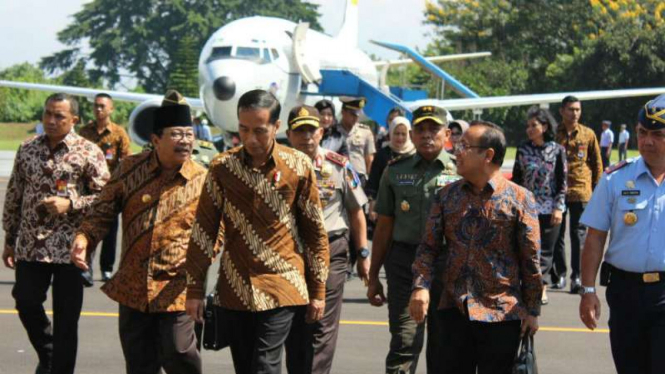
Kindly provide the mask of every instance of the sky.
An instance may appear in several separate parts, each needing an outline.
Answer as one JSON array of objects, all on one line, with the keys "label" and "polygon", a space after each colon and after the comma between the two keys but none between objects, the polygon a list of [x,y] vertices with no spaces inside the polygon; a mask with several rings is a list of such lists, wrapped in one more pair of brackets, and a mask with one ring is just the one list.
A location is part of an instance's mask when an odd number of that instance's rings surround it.
[{"label": "sky", "polygon": [[[65,28],[72,20],[72,15],[82,9],[82,5],[91,0],[0,0],[0,31],[3,36],[0,42],[0,70],[18,63],[26,62],[35,63],[39,62],[40,58],[61,50],[67,47],[57,41],[57,32]],[[393,42],[423,48],[427,45],[431,29],[423,25],[425,4],[425,0],[359,0],[359,47],[369,53],[374,54],[382,58],[398,58],[397,54],[369,43],[373,39]],[[322,14],[320,21],[326,33],[335,35],[342,23],[345,4],[345,0],[310,0],[320,6],[318,11]]]}]

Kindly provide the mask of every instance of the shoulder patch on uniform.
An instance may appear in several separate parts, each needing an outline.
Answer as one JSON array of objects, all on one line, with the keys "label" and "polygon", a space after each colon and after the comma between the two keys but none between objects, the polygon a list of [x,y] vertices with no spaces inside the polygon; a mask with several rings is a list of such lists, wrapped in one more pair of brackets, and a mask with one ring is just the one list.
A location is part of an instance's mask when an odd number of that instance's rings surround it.
[{"label": "shoulder patch on uniform", "polygon": [[630,163],[626,160],[623,160],[606,168],[605,171],[606,174],[610,174],[624,167]]},{"label": "shoulder patch on uniform", "polygon": [[200,147],[208,149],[215,149],[214,144],[208,141],[201,140],[197,140],[198,143]]},{"label": "shoulder patch on uniform", "polygon": [[404,155],[400,155],[388,161],[387,165],[392,165],[400,162],[401,161],[408,159],[409,157],[413,155],[402,154]]},{"label": "shoulder patch on uniform", "polygon": [[326,152],[325,158],[330,161],[343,167],[346,165],[347,159],[346,157],[342,155],[332,151],[327,151],[329,152]]}]

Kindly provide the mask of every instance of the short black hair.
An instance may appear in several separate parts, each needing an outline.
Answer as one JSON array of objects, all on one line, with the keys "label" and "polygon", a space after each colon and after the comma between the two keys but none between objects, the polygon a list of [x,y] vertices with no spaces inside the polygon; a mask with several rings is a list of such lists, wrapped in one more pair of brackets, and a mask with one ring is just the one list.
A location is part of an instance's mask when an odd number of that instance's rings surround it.
[{"label": "short black hair", "polygon": [[268,109],[270,114],[269,123],[274,124],[276,123],[280,116],[281,106],[277,98],[271,93],[267,91],[258,89],[247,92],[241,96],[238,102],[237,113],[238,113],[242,110],[250,109],[248,110]]},{"label": "short black hair", "polygon": [[532,106],[527,113],[527,122],[534,118],[543,125],[547,125],[547,130],[543,134],[543,138],[546,142],[555,140],[556,128],[558,125],[551,113],[548,109],[541,108],[537,106]]},{"label": "short black hair", "polygon": [[480,138],[480,142],[479,146],[493,149],[495,153],[491,161],[494,165],[502,166],[506,152],[506,141],[503,129],[499,126],[489,121],[475,120],[469,124],[470,128],[476,126],[481,126],[486,129]]},{"label": "short black hair", "polygon": [[103,98],[109,99],[109,100],[113,101],[113,99],[110,94],[104,93],[99,93],[95,95],[94,99]]},{"label": "short black hair", "polygon": [[325,99],[323,99],[319,101],[313,106],[319,111],[319,113],[323,110],[327,109],[331,109],[331,110],[334,116],[335,112],[335,107],[333,102],[329,100]]},{"label": "short black hair", "polygon": [[49,104],[47,103],[54,101],[54,102],[67,101],[70,103],[70,113],[74,116],[79,116],[79,105],[77,100],[72,96],[68,94],[60,92],[61,93],[55,93],[48,96],[45,101],[44,106],[45,107]]},{"label": "short black hair", "polygon": [[569,96],[564,97],[561,103],[562,107],[565,108],[568,104],[580,102],[580,101],[577,97],[572,95],[567,95]]},{"label": "short black hair", "polygon": [[387,118],[396,113],[398,117],[399,116],[403,116],[405,115],[405,111],[402,108],[398,107],[393,107],[388,113],[386,118]]}]

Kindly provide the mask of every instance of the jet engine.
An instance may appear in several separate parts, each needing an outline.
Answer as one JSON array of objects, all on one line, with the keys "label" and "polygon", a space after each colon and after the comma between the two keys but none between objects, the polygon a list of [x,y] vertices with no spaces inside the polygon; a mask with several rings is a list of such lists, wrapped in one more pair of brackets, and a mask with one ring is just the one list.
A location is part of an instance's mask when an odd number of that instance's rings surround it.
[{"label": "jet engine", "polygon": [[132,112],[130,116],[128,125],[129,135],[132,140],[133,141],[140,146],[142,146],[149,142],[152,131],[154,120],[154,114],[157,108],[161,107],[162,99],[153,99],[145,101],[136,107]]}]

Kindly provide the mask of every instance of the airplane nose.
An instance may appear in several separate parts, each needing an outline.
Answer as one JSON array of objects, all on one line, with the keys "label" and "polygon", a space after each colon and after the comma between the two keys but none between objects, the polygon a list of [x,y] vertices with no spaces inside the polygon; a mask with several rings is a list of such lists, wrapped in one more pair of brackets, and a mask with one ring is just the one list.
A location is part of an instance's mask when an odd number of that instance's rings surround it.
[{"label": "airplane nose", "polygon": [[224,101],[231,99],[234,95],[236,90],[236,86],[234,81],[229,77],[225,76],[218,78],[214,81],[213,85],[213,89],[216,99]]}]

